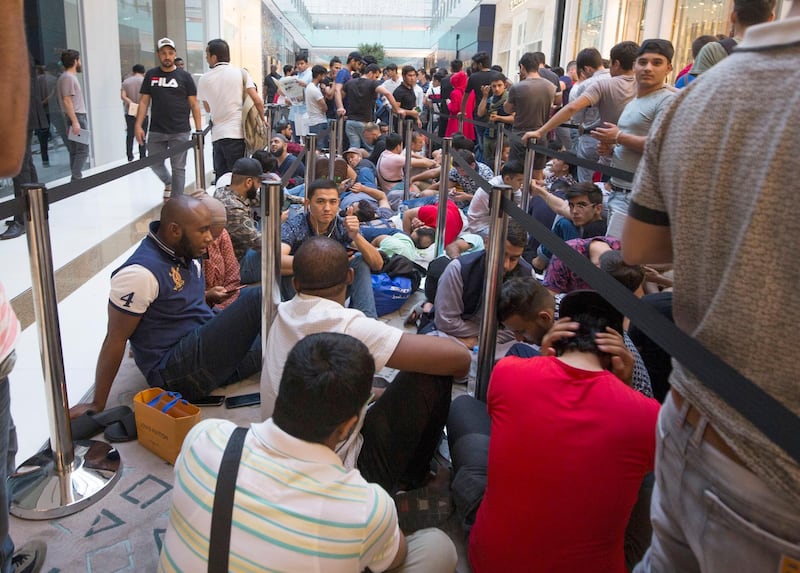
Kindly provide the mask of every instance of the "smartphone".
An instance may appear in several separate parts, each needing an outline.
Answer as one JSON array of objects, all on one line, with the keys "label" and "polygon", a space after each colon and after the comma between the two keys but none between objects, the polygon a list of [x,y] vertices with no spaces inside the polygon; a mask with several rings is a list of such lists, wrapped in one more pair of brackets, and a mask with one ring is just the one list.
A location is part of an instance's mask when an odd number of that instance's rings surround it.
[{"label": "smartphone", "polygon": [[260,392],[247,394],[229,397],[225,399],[225,407],[229,409],[255,405],[260,405]]},{"label": "smartphone", "polygon": [[343,181],[342,181],[341,185],[345,188],[349,187],[353,184],[353,180],[350,178],[348,178]]},{"label": "smartphone", "polygon": [[225,400],[225,396],[219,395],[211,395],[204,397],[196,399],[190,402],[196,406],[204,407],[205,406],[221,406]]},{"label": "smartphone", "polygon": [[241,285],[232,289],[227,290],[224,292],[229,293],[233,293],[238,291],[244,288],[249,285],[244,284],[246,285]]}]

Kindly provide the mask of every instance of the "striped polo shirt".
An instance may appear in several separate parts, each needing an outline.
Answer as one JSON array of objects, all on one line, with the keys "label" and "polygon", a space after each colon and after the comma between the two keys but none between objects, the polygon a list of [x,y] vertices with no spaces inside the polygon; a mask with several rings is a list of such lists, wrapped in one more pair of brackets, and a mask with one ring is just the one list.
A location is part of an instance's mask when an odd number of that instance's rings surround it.
[{"label": "striped polo shirt", "polygon": [[[237,481],[232,520],[230,571],[239,572],[271,571],[313,571],[329,573],[353,573],[368,567],[376,573],[388,569],[399,548],[400,534],[393,500],[382,488],[365,480],[357,470],[346,470],[338,456],[325,445],[302,441],[286,433],[270,420],[252,425],[246,439]],[[227,441],[236,426],[230,421],[213,419],[200,422],[187,436],[176,464],[169,522],[160,558],[159,572],[206,571],[213,499],[217,473]]]}]

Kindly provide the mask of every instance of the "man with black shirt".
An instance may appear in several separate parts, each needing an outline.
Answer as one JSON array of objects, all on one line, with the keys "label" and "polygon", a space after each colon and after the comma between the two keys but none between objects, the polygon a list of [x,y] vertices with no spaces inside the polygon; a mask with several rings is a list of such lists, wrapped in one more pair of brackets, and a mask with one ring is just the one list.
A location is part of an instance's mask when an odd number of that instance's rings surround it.
[{"label": "man with black shirt", "polygon": [[281,79],[281,75],[277,73],[277,65],[270,65],[270,73],[264,78],[263,86],[264,102],[268,104],[273,103],[278,90],[277,81]]},{"label": "man with black shirt", "polygon": [[[450,96],[452,91],[451,76],[462,70],[463,64],[461,60],[456,59],[450,62],[450,75],[446,75],[442,78],[440,91],[441,97],[441,102],[446,103]],[[439,137],[443,138],[445,136],[447,124],[447,118],[440,118],[439,125]]]},{"label": "man with black shirt", "polygon": [[342,92],[343,87],[352,77],[352,73],[357,72],[361,69],[362,59],[360,52],[354,51],[348,55],[345,66],[336,74],[334,88],[334,92],[336,111],[339,117],[343,117],[346,112]]},{"label": "man with black shirt", "polygon": [[[191,136],[189,121],[190,111],[197,131],[202,129],[202,122],[195,83],[189,73],[176,67],[175,62],[176,51],[174,42],[168,38],[163,38],[158,41],[157,52],[161,65],[148,71],[142,84],[140,101],[136,119],[135,134],[140,145],[144,145],[145,135],[142,125],[148,109],[151,105],[150,128],[147,144],[151,154],[157,154],[188,141]],[[176,195],[183,195],[185,184],[185,168],[187,151],[170,157],[171,175],[163,163],[151,166],[154,172],[164,184],[164,200],[169,199],[173,190]]]},{"label": "man with black shirt", "polygon": [[417,108],[417,98],[415,92],[417,73],[415,68],[411,65],[407,65],[402,67],[402,82],[393,92],[394,98],[399,105],[398,116],[398,120],[404,118],[412,118],[416,120],[417,127],[421,128],[422,124],[419,118],[419,112]]},{"label": "man with black shirt", "polygon": [[378,64],[371,64],[366,67],[365,72],[361,77],[349,80],[343,87],[343,91],[346,96],[345,104],[347,121],[345,128],[350,147],[361,147],[363,139],[365,124],[373,121],[376,95],[380,94],[387,98],[394,111],[398,110],[398,103],[390,92],[378,83],[377,79],[381,72]]},{"label": "man with black shirt", "polygon": [[[495,80],[503,78],[502,74],[491,69],[490,64],[490,57],[488,53],[484,52],[477,52],[472,59],[472,72],[469,77],[462,103],[462,107],[461,111],[464,112],[466,103],[468,99],[470,92],[474,92],[474,101],[473,116],[476,120],[478,117],[477,113],[479,104],[482,97],[482,86],[488,86]],[[475,156],[478,161],[484,162],[484,155],[482,149],[483,136],[485,129],[475,124],[476,142]]]}]

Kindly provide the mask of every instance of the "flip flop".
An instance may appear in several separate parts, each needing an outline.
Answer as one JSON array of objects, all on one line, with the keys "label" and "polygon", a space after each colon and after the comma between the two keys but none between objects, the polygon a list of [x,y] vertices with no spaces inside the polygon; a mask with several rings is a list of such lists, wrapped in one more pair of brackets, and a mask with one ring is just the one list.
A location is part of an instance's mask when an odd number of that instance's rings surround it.
[{"label": "flip flop", "polygon": [[131,411],[119,420],[108,425],[105,430],[104,436],[109,442],[114,443],[132,441],[137,439],[137,432],[134,413]]},{"label": "flip flop", "polygon": [[127,406],[117,406],[103,411],[99,413],[88,412],[71,421],[71,431],[73,440],[78,440],[89,439],[103,431],[106,427],[121,420],[128,415],[133,415],[131,408]]}]

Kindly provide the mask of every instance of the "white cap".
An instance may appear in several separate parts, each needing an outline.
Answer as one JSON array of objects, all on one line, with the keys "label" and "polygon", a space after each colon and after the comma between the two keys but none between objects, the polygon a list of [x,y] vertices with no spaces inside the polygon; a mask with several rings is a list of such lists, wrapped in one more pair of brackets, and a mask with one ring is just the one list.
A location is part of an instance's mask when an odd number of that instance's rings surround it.
[{"label": "white cap", "polygon": [[157,50],[159,50],[163,47],[168,46],[173,47],[171,48],[176,49],[175,43],[170,39],[166,37],[164,37],[159,40],[157,44]]}]

